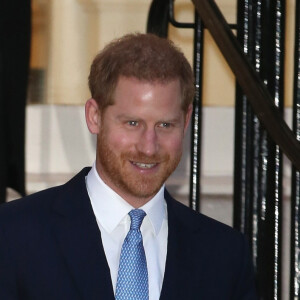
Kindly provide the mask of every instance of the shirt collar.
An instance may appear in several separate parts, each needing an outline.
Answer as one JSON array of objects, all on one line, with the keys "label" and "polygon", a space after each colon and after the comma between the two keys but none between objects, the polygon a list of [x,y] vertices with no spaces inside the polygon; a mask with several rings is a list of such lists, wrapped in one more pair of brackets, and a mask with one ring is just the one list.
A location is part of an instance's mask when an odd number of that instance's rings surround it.
[{"label": "shirt collar", "polygon": [[[107,185],[102,180],[97,171],[94,163],[92,168],[86,178],[86,185],[95,215],[98,221],[107,232],[111,233],[128,214],[134,208],[129,204],[120,196]],[[163,186],[154,197],[143,206],[139,208],[144,210],[149,218],[153,230],[155,235],[159,233],[164,218],[166,218],[166,206],[164,196],[164,186]]]}]

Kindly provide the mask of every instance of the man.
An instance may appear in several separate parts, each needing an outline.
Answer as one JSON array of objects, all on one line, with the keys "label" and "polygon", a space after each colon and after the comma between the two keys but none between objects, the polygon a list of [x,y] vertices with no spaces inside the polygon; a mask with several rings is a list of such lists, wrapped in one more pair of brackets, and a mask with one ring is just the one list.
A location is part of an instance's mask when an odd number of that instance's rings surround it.
[{"label": "man", "polygon": [[152,35],[137,34],[126,36],[109,44],[93,61],[89,78],[89,85],[92,97],[86,104],[86,121],[90,132],[97,135],[97,148],[96,161],[91,169],[85,168],[65,185],[44,191],[2,206],[0,210],[0,299],[73,299],[129,299],[173,300],[178,299],[256,299],[249,253],[243,236],[230,228],[193,211],[174,200],[165,189],[164,182],[175,169],[181,157],[183,140],[191,115],[194,90],[192,70],[182,53],[170,42]]}]

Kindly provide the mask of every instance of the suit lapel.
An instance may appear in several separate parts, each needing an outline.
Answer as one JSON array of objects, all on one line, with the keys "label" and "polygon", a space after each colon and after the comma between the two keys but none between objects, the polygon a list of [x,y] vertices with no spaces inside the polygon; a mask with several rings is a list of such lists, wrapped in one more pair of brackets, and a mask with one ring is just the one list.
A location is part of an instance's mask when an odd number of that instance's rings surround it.
[{"label": "suit lapel", "polygon": [[[97,300],[101,299],[110,300],[114,300],[113,290],[109,268],[106,259],[101,239],[101,235],[94,215],[86,189],[85,182],[85,177],[90,169],[84,169],[63,187],[60,197],[54,201],[53,212],[53,231],[64,260],[81,298],[87,300]],[[201,289],[201,279],[199,269],[201,269],[201,247],[199,248],[199,243],[194,244],[194,240],[199,240],[197,224],[193,224],[193,220],[189,220],[190,214],[186,215],[182,214],[182,208],[178,208],[179,204],[166,192],[165,196],[168,208],[168,243],[166,264],[163,284],[161,293],[160,300],[194,299],[194,295],[199,295],[199,289]]]},{"label": "suit lapel", "polygon": [[177,206],[181,206],[181,204],[176,203],[166,191],[165,197],[168,207],[168,238],[167,255],[164,279],[161,293],[160,300],[179,299],[195,299],[195,295],[199,297],[199,291],[201,288],[201,283],[202,279],[200,269],[202,264],[201,259],[201,248],[198,248],[199,244],[194,242],[200,237],[198,235],[199,227],[196,221],[193,225],[193,220],[189,220],[191,214],[181,215],[182,209],[178,209]]},{"label": "suit lapel", "polygon": [[85,179],[88,169],[85,169],[66,184],[60,198],[55,200],[53,227],[57,242],[71,275],[82,299],[90,300],[97,299],[113,300],[114,298],[109,268],[106,259],[101,239],[101,235],[94,215],[86,189],[85,183]]}]

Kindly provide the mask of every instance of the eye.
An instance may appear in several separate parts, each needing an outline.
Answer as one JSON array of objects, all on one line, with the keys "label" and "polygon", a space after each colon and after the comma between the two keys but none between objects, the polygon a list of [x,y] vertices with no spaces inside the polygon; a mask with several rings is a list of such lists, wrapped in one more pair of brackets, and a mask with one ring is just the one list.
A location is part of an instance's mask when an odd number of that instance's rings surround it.
[{"label": "eye", "polygon": [[130,126],[138,126],[138,121],[129,120],[131,121],[127,121],[127,124]]},{"label": "eye", "polygon": [[167,128],[171,127],[171,123],[163,122],[164,123],[160,123],[159,126],[159,127],[163,128]]}]

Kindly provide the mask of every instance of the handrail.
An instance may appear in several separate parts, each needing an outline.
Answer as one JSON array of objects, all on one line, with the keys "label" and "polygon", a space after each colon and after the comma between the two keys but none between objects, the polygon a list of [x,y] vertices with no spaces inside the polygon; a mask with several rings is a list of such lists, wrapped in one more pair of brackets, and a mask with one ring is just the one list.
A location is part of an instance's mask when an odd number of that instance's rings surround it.
[{"label": "handrail", "polygon": [[169,10],[169,0],[153,0],[151,4],[148,16],[147,25],[147,32],[150,33],[154,33],[161,37],[167,37],[168,35]]},{"label": "handrail", "polygon": [[206,27],[210,32],[215,41],[231,69],[235,75],[238,82],[248,99],[253,109],[260,121],[274,141],[276,142],[284,153],[290,160],[295,167],[300,171],[300,144],[291,130],[283,119],[274,103],[274,100],[243,52],[238,42],[219,9],[213,0],[192,0],[198,13]]}]

